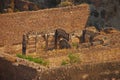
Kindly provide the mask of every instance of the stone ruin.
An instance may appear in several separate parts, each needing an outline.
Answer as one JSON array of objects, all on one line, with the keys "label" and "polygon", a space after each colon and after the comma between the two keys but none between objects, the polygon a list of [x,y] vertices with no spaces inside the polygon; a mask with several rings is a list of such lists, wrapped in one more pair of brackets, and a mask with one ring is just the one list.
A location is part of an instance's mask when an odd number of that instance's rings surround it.
[{"label": "stone ruin", "polygon": [[[93,64],[92,61],[83,64],[73,65],[64,66],[55,68],[47,68],[32,62],[26,61],[28,60],[21,59],[5,53],[0,52],[0,80],[80,80],[78,79],[85,80],[115,80],[115,79],[119,80],[120,76],[120,69],[119,71],[120,64],[119,66],[120,60],[119,50],[115,49],[115,53],[111,55],[114,57],[112,57],[105,52],[106,54],[105,56],[103,54],[105,54],[101,52],[101,54],[95,54],[98,55],[103,55],[99,58],[102,59],[102,63],[93,60]],[[32,52],[36,51],[36,46],[37,46],[38,49],[41,49],[38,47],[42,47],[41,44],[42,41],[45,46],[44,36],[43,38],[42,36],[37,33],[39,37],[37,37],[39,41],[38,45],[33,45],[36,44],[37,39],[36,38],[36,33],[33,33],[33,36],[31,33],[28,37],[28,41],[30,45],[26,48],[32,48],[33,50],[34,51],[28,50],[28,51]],[[5,15],[2,15],[1,18],[0,24],[1,24],[6,28],[10,26],[8,25],[13,25],[13,23],[11,24],[9,24],[3,21],[3,19],[8,20],[8,14],[5,19]],[[100,41],[105,39],[106,40],[107,40],[106,37],[102,31],[99,36],[98,36],[93,39]],[[96,56],[92,56],[92,54],[84,54],[88,59],[89,60],[92,58],[96,58]],[[11,23],[11,18],[14,22],[19,19],[14,18],[15,15],[11,16],[13,15],[11,13],[9,16],[11,15],[10,21]],[[115,30],[107,29],[106,28],[105,33],[109,34]],[[19,33],[20,35],[18,35],[17,34],[17,39],[21,40],[21,35],[20,37],[21,33],[23,34],[24,31],[23,29],[23,32],[22,31],[20,31]],[[89,44],[84,42],[83,47],[89,47]],[[79,39],[74,36],[73,37],[74,40],[79,43]],[[19,20],[16,25],[13,26],[19,26],[16,28],[20,28],[19,31],[22,27],[20,29],[21,23],[18,25]],[[76,32],[75,35],[77,35],[79,38],[80,33]],[[90,35],[86,36],[88,40],[86,41],[89,41]],[[27,15],[27,18],[23,18],[22,20],[28,18],[27,14],[23,17],[26,17]],[[78,13],[80,13],[79,11],[83,8],[78,9]],[[106,50],[108,51],[111,52],[111,49]],[[12,38],[8,38],[9,41]],[[33,26],[33,24],[29,26],[32,26],[31,29]],[[15,32],[16,35],[18,32]],[[82,47],[80,44],[80,48]],[[41,12],[37,13],[40,14]],[[64,30],[66,27],[65,25]],[[3,27],[3,32],[4,30],[4,28]],[[116,36],[111,36],[113,37],[117,36],[115,35]],[[119,38],[119,36],[118,35],[118,40]],[[91,51],[91,48],[90,50],[87,51]],[[63,12],[61,11],[59,11],[59,12]],[[35,14],[36,13],[32,14],[35,15]],[[66,14],[69,15],[69,14],[70,13]],[[73,17],[72,15],[71,19]],[[26,25],[24,26],[23,24],[24,28]],[[14,32],[16,30],[15,28]],[[8,33],[6,32],[4,32],[4,33]],[[15,40],[16,38],[16,37],[14,38]],[[2,39],[1,39],[2,41],[4,40]],[[75,41],[73,40],[72,40],[73,42]],[[119,44],[119,40],[116,41],[118,41]],[[100,42],[99,42],[100,44],[102,43]],[[82,24],[78,25],[79,26]],[[34,27],[35,28],[36,24]],[[95,44],[94,42],[93,45]],[[57,12],[58,14],[58,10]],[[83,11],[82,13],[84,13]],[[21,15],[20,17],[22,17]],[[43,28],[42,30],[44,30]],[[104,35],[105,37],[103,37]],[[58,18],[57,19],[58,21]],[[27,22],[28,24],[28,21]],[[48,26],[47,27],[48,29]],[[24,42],[24,39],[23,40]],[[111,61],[112,60],[114,61]]]},{"label": "stone ruin", "polygon": [[[90,46],[105,45],[109,45],[110,43],[110,39],[104,34],[110,34],[113,32],[111,31],[116,31],[113,27],[113,30],[110,26],[110,28],[107,28],[100,32],[97,31],[95,27],[89,27],[91,28],[87,28],[84,30],[74,31],[69,33],[69,41],[65,39],[67,38],[62,37],[62,35],[60,36],[60,40],[59,38],[57,43],[55,43],[55,34],[56,36],[55,30],[52,31],[47,33],[43,32],[37,32],[31,31],[23,35],[22,46],[22,53],[25,54],[36,53],[40,53],[40,51],[45,51],[57,49],[57,48],[54,47],[57,45],[58,45],[58,49],[62,49],[67,48],[65,49],[73,48],[77,48],[75,49],[82,48],[89,48]],[[66,30],[60,29],[64,31]],[[64,33],[63,36],[65,35]],[[85,34],[84,32],[85,30]]]},{"label": "stone ruin", "polygon": [[30,53],[37,53],[41,51],[46,51],[52,49],[54,46],[53,47],[54,43],[54,37],[53,39],[54,33],[48,33],[50,34],[39,32],[28,32],[28,33],[23,35],[22,46],[22,50],[23,54]]}]

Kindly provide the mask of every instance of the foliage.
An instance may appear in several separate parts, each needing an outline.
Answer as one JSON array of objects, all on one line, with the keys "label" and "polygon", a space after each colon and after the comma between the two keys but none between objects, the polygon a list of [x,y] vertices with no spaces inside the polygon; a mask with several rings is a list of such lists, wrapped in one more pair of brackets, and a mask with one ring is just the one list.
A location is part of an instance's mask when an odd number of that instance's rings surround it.
[{"label": "foliage", "polygon": [[78,47],[78,43],[74,43],[76,42],[72,43],[72,46],[76,48]]},{"label": "foliage", "polygon": [[20,12],[20,10],[16,8],[15,9],[14,11],[16,12]]},{"label": "foliage", "polygon": [[61,64],[62,65],[67,65],[68,63],[68,61],[63,60]]},{"label": "foliage", "polygon": [[62,7],[71,6],[73,5],[71,2],[67,1],[63,2],[61,2],[58,6],[58,7]]},{"label": "foliage", "polygon": [[80,59],[79,55],[71,53],[68,55],[68,59],[70,60],[63,60],[61,64],[62,65],[72,64],[76,63],[80,63],[81,62]]},{"label": "foliage", "polygon": [[80,59],[78,55],[76,54],[69,53],[71,54],[68,55],[69,61],[71,64],[75,63],[79,63],[80,61]]},{"label": "foliage", "polygon": [[33,58],[33,57],[20,54],[15,55],[20,58],[24,59],[35,62],[36,63],[46,66],[48,65],[48,61],[43,60],[45,59],[39,58]]}]

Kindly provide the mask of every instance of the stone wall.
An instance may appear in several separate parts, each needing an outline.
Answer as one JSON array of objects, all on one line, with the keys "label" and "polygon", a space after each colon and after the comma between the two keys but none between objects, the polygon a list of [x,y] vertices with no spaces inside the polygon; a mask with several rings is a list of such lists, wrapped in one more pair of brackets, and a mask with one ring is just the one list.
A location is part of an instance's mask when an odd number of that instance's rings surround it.
[{"label": "stone wall", "polygon": [[39,65],[32,62],[27,61],[22,59],[20,59],[16,57],[14,57],[10,55],[4,53],[0,53],[0,80],[40,80],[36,78],[39,76],[38,75],[38,71],[40,74],[47,68],[43,68],[45,67]]},{"label": "stone wall", "polygon": [[62,8],[49,9],[37,11],[27,12],[12,13],[6,14],[1,14],[0,17],[0,34],[0,45],[3,46],[7,45],[12,45],[21,44],[22,40],[22,35],[30,31],[43,32],[50,32],[56,29],[57,28],[62,28],[68,32],[68,33],[76,30],[82,30],[84,27],[86,23],[88,16],[89,12],[88,7],[89,6],[85,4],[83,5],[70,7]]},{"label": "stone wall", "polygon": [[47,68],[37,64],[21,59],[17,58],[7,54],[3,53],[3,55],[1,52],[0,57],[0,80],[105,80],[119,80],[120,78],[120,68],[119,70],[120,64],[119,66],[120,62],[119,61],[113,62],[97,63],[87,63],[78,65],[76,64],[66,66],[62,66],[51,68]]},{"label": "stone wall", "polygon": [[[103,79],[110,80],[114,79],[116,80],[120,79],[119,72],[120,70],[118,67],[120,66],[116,64],[119,64],[119,62],[109,62],[107,63],[92,64],[80,65],[75,65],[63,67],[55,68],[48,70],[45,71],[42,75],[42,76],[41,80],[47,80],[45,79],[50,80],[105,80]],[[116,73],[117,71],[118,73]],[[55,77],[52,77],[53,76]]]}]

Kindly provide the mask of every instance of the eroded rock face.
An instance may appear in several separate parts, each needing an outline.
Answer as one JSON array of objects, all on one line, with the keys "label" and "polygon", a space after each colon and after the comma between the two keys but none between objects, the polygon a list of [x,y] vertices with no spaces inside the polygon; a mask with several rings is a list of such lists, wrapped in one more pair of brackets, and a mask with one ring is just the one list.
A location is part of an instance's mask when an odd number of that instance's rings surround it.
[{"label": "eroded rock face", "polygon": [[[94,23],[96,24],[94,25],[91,26],[96,26],[97,25],[97,27],[102,27],[100,26],[104,27],[108,26],[106,27],[114,27],[120,30],[120,25],[119,27],[120,23],[120,19],[119,21],[120,17],[120,13],[119,15],[120,11],[120,0],[68,0],[69,1],[75,4],[75,5],[83,3],[87,3],[91,6],[92,4],[98,12],[99,14],[100,15],[96,18],[95,19],[92,15],[92,17],[89,21],[88,19],[88,23],[90,20],[92,23],[92,24]],[[67,0],[62,0],[62,1],[66,1]],[[103,25],[98,25],[100,24],[102,24]],[[99,23],[99,24],[97,24],[95,23]]]},{"label": "eroded rock face", "polygon": [[8,8],[9,8],[13,11],[11,12],[16,11],[26,11],[37,10],[43,8],[48,8],[55,7],[62,1],[60,0],[0,0],[0,12],[3,13],[8,13],[9,12]]},{"label": "eroded rock face", "polygon": [[41,8],[50,8],[55,7],[62,1],[60,0],[28,0],[36,4]]},{"label": "eroded rock face", "polygon": [[[14,8],[14,0],[0,0],[0,12],[6,12],[6,11],[8,12],[10,10],[12,13]],[[10,9],[11,9],[11,10]]]},{"label": "eroded rock face", "polygon": [[27,1],[15,0],[15,6],[18,10],[23,11],[36,10],[38,10],[39,9],[37,5],[31,2]]},{"label": "eroded rock face", "polygon": [[106,23],[105,24],[110,27],[114,27],[120,29],[119,27],[120,23],[120,19],[119,21],[120,17],[120,13],[119,15],[120,11],[120,0],[91,0],[92,2],[99,11],[101,8],[104,8],[106,13],[105,20]]},{"label": "eroded rock face", "polygon": [[18,11],[23,11],[34,10],[38,10],[39,8],[36,4],[29,1],[21,0],[0,0],[0,12],[3,13],[13,12],[17,10]]}]

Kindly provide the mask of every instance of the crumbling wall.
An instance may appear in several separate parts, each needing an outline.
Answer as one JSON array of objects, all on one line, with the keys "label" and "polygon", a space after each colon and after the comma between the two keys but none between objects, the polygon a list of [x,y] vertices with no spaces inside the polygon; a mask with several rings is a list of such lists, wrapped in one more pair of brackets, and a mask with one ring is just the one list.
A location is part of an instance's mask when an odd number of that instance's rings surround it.
[{"label": "crumbling wall", "polygon": [[[106,80],[116,79],[120,79],[119,72],[120,71],[118,67],[119,67],[119,62],[110,62],[106,63],[92,64],[83,65],[82,66],[80,65],[76,65],[63,67],[51,69],[50,70],[46,70],[42,75],[42,76],[41,80],[47,80],[45,79],[50,80],[101,80],[108,79]],[[118,71],[118,73],[115,72]],[[55,77],[52,77],[53,76]]]},{"label": "crumbling wall", "polygon": [[96,63],[86,63],[78,65],[76,64],[64,66],[62,66],[51,68],[46,68],[42,66],[25,60],[17,58],[14,57],[4,53],[3,55],[1,52],[0,57],[0,80],[105,80],[103,79],[110,80],[114,79],[116,80],[120,79],[120,68],[119,70],[120,64],[119,66],[120,62],[119,61],[115,62]]},{"label": "crumbling wall", "polygon": [[17,58],[18,57],[14,57],[10,55],[4,53],[0,53],[0,80],[40,80],[36,78],[38,77],[38,71],[40,75],[42,72],[43,70],[44,72],[45,68],[39,65],[25,60]]}]

